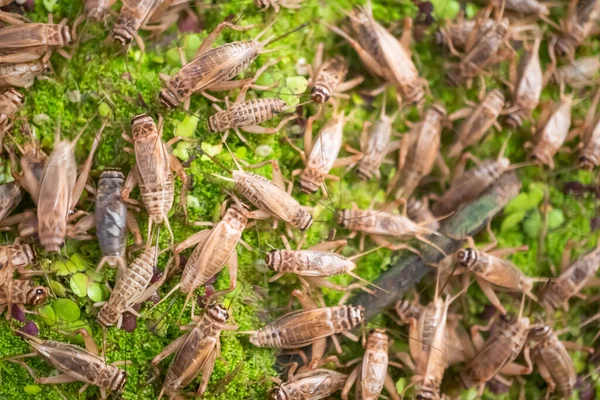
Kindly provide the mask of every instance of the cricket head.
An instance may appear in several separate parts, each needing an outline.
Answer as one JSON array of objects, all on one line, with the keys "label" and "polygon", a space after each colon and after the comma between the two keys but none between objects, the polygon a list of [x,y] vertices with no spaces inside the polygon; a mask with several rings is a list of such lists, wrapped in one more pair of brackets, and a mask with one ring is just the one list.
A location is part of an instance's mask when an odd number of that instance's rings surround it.
[{"label": "cricket head", "polygon": [[229,315],[227,310],[223,305],[219,304],[212,304],[208,306],[208,308],[207,313],[211,319],[221,324],[226,323],[229,318]]}]

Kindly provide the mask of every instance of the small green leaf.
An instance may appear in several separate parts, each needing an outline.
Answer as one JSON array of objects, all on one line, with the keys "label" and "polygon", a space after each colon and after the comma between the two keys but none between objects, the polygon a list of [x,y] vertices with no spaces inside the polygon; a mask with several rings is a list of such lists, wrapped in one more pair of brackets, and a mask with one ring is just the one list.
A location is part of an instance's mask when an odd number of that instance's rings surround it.
[{"label": "small green leaf", "polygon": [[403,393],[406,387],[406,383],[407,383],[405,378],[400,378],[396,383],[396,389],[398,393]]},{"label": "small green leaf", "polygon": [[57,276],[66,276],[77,272],[76,265],[69,260],[56,260],[51,264],[50,269],[55,272]]},{"label": "small green leaf", "polygon": [[197,127],[199,120],[199,118],[195,116],[186,116],[183,120],[178,122],[174,131],[175,136],[188,137],[192,137]]},{"label": "small green leaf", "polygon": [[436,19],[454,19],[460,11],[460,3],[456,1],[452,0],[432,0],[431,2],[433,5],[433,14]]},{"label": "small green leaf", "polygon": [[58,0],[43,0],[43,4],[46,9],[49,13],[52,13],[54,10],[58,2]]},{"label": "small green leaf", "polygon": [[66,297],[66,288],[60,283],[54,280],[49,280],[49,285],[52,291],[59,297]]},{"label": "small green leaf", "polygon": [[186,55],[188,62],[195,58],[197,52],[202,42],[198,34],[190,34],[185,37],[184,44],[185,55]]},{"label": "small green leaf", "polygon": [[[221,153],[223,146],[221,143],[214,145],[212,145],[204,141],[201,145],[201,149],[207,154],[212,157],[213,157]],[[204,155],[203,155],[201,159],[201,160],[206,161],[210,159]]]},{"label": "small green leaf", "polygon": [[92,265],[90,261],[85,258],[81,253],[74,253],[70,258],[70,259],[75,265],[76,269],[78,272],[82,272]]},{"label": "small green leaf", "polygon": [[507,215],[502,222],[500,231],[503,233],[509,231],[514,228],[518,226],[520,222],[524,219],[526,215],[526,211],[520,211]]},{"label": "small green leaf", "polygon": [[542,214],[537,209],[529,215],[525,221],[523,225],[523,230],[530,238],[534,239],[538,237],[540,230],[542,226]]},{"label": "small green leaf", "polygon": [[267,72],[262,74],[257,80],[255,84],[257,85],[264,86],[272,86],[276,83],[281,84],[284,80],[284,76],[282,72],[278,71],[270,71],[272,72]]},{"label": "small green leaf", "polygon": [[87,294],[87,290],[89,282],[89,276],[83,273],[77,273],[70,277],[70,287],[74,294],[80,297],[85,297]]},{"label": "small green leaf", "polygon": [[517,212],[526,211],[530,209],[535,207],[537,205],[532,206],[530,205],[529,194],[524,192],[521,192],[507,204],[504,210],[504,214],[511,214]]},{"label": "small green leaf", "polygon": [[225,297],[225,298],[232,299],[241,291],[243,287],[242,283],[238,281],[237,284],[236,288],[232,291],[226,294]]},{"label": "small green leaf", "polygon": [[477,387],[476,387],[466,390],[462,391],[460,398],[462,400],[475,400],[478,396],[477,390],[478,391]]},{"label": "small green leaf", "polygon": [[191,143],[182,141],[178,143],[176,147],[173,149],[172,154],[174,155],[181,160],[184,161],[188,160],[189,156],[188,149],[193,146],[192,145]]},{"label": "small green leaf", "polygon": [[280,90],[278,97],[282,100],[285,101],[288,106],[289,107],[293,107],[300,103],[299,102],[299,96],[296,95],[292,93],[292,92],[289,88],[285,87]]},{"label": "small green leaf", "polygon": [[106,118],[110,116],[112,119],[112,110],[109,105],[104,102],[103,102],[101,103],[100,104],[98,110],[99,115],[104,118]]},{"label": "small green leaf", "polygon": [[189,209],[200,210],[200,204],[199,200],[195,197],[191,195],[187,195],[187,208]]},{"label": "small green leaf", "polygon": [[80,310],[78,305],[73,301],[69,299],[59,299],[54,302],[52,306],[55,312],[57,319],[66,321],[67,322],[72,322],[77,321],[80,317]]},{"label": "small green leaf", "polygon": [[104,282],[105,280],[105,275],[103,271],[101,272],[96,272],[95,269],[88,268],[85,272],[88,277],[89,277],[91,281],[98,282]]},{"label": "small green leaf", "polygon": [[538,207],[541,203],[545,195],[546,189],[546,185],[542,184],[534,182],[534,183],[529,184],[529,193],[528,206],[531,208]]},{"label": "small green leaf", "polygon": [[286,80],[286,85],[285,85],[292,93],[297,95],[302,94],[305,92],[308,86],[308,82],[307,79],[301,76],[296,76],[294,77],[288,77]]},{"label": "small green leaf", "polygon": [[95,282],[93,282],[88,285],[87,290],[87,295],[90,299],[96,303],[108,300],[109,296],[109,292],[105,285]]},{"label": "small green leaf", "polygon": [[560,209],[555,208],[551,210],[550,211],[547,216],[547,223],[548,229],[555,229],[559,227],[564,223],[565,219],[563,211]]},{"label": "small green leaf", "polygon": [[42,390],[42,389],[40,386],[36,385],[27,385],[24,387],[24,391],[26,394],[33,395],[39,394]]},{"label": "small green leaf", "polygon": [[167,51],[166,56],[166,60],[169,65],[173,67],[181,67],[181,63],[178,50],[177,48],[172,48]]},{"label": "small green leaf", "polygon": [[52,326],[56,324],[56,315],[54,310],[52,306],[50,305],[45,305],[45,306],[38,308],[39,317],[41,318],[42,322],[48,326]]}]

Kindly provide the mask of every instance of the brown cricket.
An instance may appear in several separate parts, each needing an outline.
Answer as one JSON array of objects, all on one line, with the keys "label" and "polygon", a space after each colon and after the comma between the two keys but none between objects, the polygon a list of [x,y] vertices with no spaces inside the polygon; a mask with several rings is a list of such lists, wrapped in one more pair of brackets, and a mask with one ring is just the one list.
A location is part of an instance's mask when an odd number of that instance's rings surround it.
[{"label": "brown cricket", "polygon": [[398,164],[398,171],[388,186],[387,193],[391,192],[395,189],[395,198],[409,198],[417,187],[422,178],[430,174],[432,170],[437,157],[439,157],[439,150],[441,138],[441,134],[445,123],[447,114],[446,110],[441,104],[435,103],[426,110],[421,121],[412,126],[411,130],[403,138],[400,147],[400,154]]},{"label": "brown cricket", "polygon": [[548,6],[536,0],[492,0],[489,2],[497,8],[503,8],[507,11],[511,11],[520,15],[534,15],[542,17],[548,16],[549,12]]},{"label": "brown cricket", "polygon": [[219,100],[210,95],[205,91],[225,91],[243,87],[250,84],[252,88],[263,88],[252,84],[253,78],[238,80],[232,80],[251,64],[260,55],[271,51],[263,49],[268,45],[304,27],[305,24],[277,38],[272,36],[262,41],[258,41],[270,27],[270,25],[253,39],[249,41],[242,41],[230,43],[211,49],[210,47],[220,32],[225,28],[241,31],[250,29],[252,26],[241,27],[227,22],[222,22],[205,38],[196,54],[196,58],[188,63],[182,62],[183,66],[174,77],[161,75],[161,79],[166,80],[166,88],[160,92],[159,97],[162,103],[168,108],[174,108],[184,102],[187,110],[189,106],[189,99],[193,93],[198,92],[213,102]]},{"label": "brown cricket", "polygon": [[[221,271],[227,263],[230,281],[229,291],[235,290],[237,283],[238,257],[236,250],[238,243],[242,243],[247,249],[252,249],[241,238],[245,229],[253,224],[249,219],[267,219],[271,216],[260,210],[251,212],[233,195],[235,203],[225,211],[226,202],[223,203],[221,211],[222,215],[221,221],[210,229],[199,231],[174,247],[173,251],[175,259],[175,269],[180,267],[180,253],[186,249],[195,246],[194,250],[188,258],[180,281],[161,301],[165,300],[178,289],[183,293],[187,293],[184,309],[196,289],[205,284],[213,277]],[[198,222],[194,225],[214,225],[206,222]],[[196,302],[192,302],[192,313]]]},{"label": "brown cricket", "polygon": [[[372,209],[366,210],[360,210],[354,202],[351,209],[342,209],[337,216],[337,223],[352,232],[347,238],[352,238],[361,232],[361,240],[359,248],[362,252],[364,248],[364,238],[367,234],[377,245],[394,250],[407,249],[415,253],[420,255],[420,252],[407,244],[399,243],[391,243],[387,240],[393,239],[393,241],[411,239],[415,238],[435,248],[442,253],[445,254],[439,247],[427,239],[424,235],[440,235],[437,232],[416,223],[409,219],[406,215],[406,207],[401,215],[395,214],[381,210],[377,211]],[[403,198],[395,202],[404,202]]]},{"label": "brown cricket", "polygon": [[444,44],[450,49],[453,54],[458,54],[458,51],[465,51],[470,49],[473,45],[480,32],[484,32],[491,28],[495,23],[494,19],[486,18],[476,18],[468,20],[464,18],[464,12],[461,11],[455,21],[446,21],[445,26],[439,29],[435,36],[436,44],[440,45]]},{"label": "brown cricket", "polygon": [[193,322],[185,328],[191,330],[174,341],[152,360],[152,365],[155,366],[171,354],[176,353],[167,372],[163,386],[158,398],[162,397],[163,393],[172,398],[177,398],[178,391],[188,385],[202,372],[202,379],[197,391],[198,396],[202,396],[206,391],[216,360],[220,355],[220,335],[222,330],[231,331],[238,330],[236,325],[226,324],[229,318],[228,311],[221,304],[210,304],[203,316],[195,317]]},{"label": "brown cricket", "polygon": [[579,154],[578,167],[584,169],[591,170],[600,165],[600,119],[596,115],[596,109],[600,100],[600,91],[598,91],[595,96],[583,122],[584,123],[573,131],[570,135],[574,133],[582,137],[580,153]]},{"label": "brown cricket", "polygon": [[506,122],[507,126],[514,128],[520,127],[525,119],[531,119],[531,114],[538,105],[541,93],[547,79],[542,70],[539,58],[539,50],[542,37],[540,33],[536,38],[531,48],[522,57],[519,64],[517,74],[515,74],[515,69],[511,65],[511,83],[513,87],[512,101],[509,108],[502,113],[507,115]]},{"label": "brown cricket", "polygon": [[44,171],[40,182],[29,182],[38,187],[35,192],[39,193],[37,204],[38,233],[41,245],[48,252],[58,252],[64,241],[67,234],[67,226],[71,211],[74,209],[84,189],[92,164],[94,154],[98,146],[102,132],[106,124],[106,121],[95,137],[88,156],[77,176],[77,165],[74,152],[75,147],[85,128],[79,133],[73,141],[60,140],[60,131],[57,127],[54,145],[54,149],[46,161]]},{"label": "brown cricket", "polygon": [[460,155],[465,148],[475,145],[481,141],[489,129],[493,126],[499,131],[503,130],[496,120],[504,108],[504,95],[499,90],[495,89],[485,94],[485,88],[483,85],[479,95],[479,103],[465,102],[470,106],[453,112],[448,118],[451,121],[462,118],[466,118],[458,129],[457,136],[454,143],[450,148],[447,155],[452,158]]},{"label": "brown cricket", "polygon": [[108,327],[116,324],[117,328],[121,327],[123,313],[127,311],[137,314],[132,308],[136,303],[141,303],[155,293],[157,287],[161,285],[163,280],[166,279],[166,275],[148,289],[148,287],[153,276],[154,267],[157,261],[158,250],[158,246],[149,246],[137,257],[133,261],[126,270],[121,272],[116,284],[111,293],[110,297],[107,302],[96,303],[95,306],[102,306],[97,317],[98,322],[104,327]]},{"label": "brown cricket", "polygon": [[293,9],[301,9],[301,3],[305,0],[254,0],[256,6],[262,10],[265,10],[271,7],[275,12],[279,12],[280,8]]},{"label": "brown cricket", "polygon": [[461,269],[457,269],[454,273],[455,275],[464,273],[468,271],[475,275],[478,284],[486,296],[496,308],[504,315],[508,312],[502,305],[500,301],[495,293],[494,288],[511,291],[521,292],[537,302],[537,298],[532,292],[535,281],[547,281],[543,278],[534,278],[526,276],[516,265],[502,257],[514,253],[528,250],[528,246],[523,246],[512,248],[493,249],[496,245],[495,241],[479,250],[474,247],[474,243],[472,239],[468,238],[470,247],[459,250],[456,254],[456,262]]},{"label": "brown cricket", "polygon": [[0,313],[7,308],[8,310],[6,317],[7,321],[11,316],[11,306],[15,305],[21,308],[25,305],[30,305],[37,306],[43,304],[47,299],[48,295],[48,291],[47,287],[35,285],[31,280],[21,280],[11,279],[4,284],[0,289]]},{"label": "brown cricket", "polygon": [[592,30],[596,25],[600,17],[600,1],[594,0],[570,0],[566,19],[561,22],[561,33],[555,43],[554,48],[557,54],[561,56],[567,56],[572,59],[576,50],[586,38],[590,35]]},{"label": "brown cricket", "polygon": [[577,379],[574,363],[565,346],[550,327],[546,324],[530,329],[529,338],[534,343],[530,344],[532,358],[538,370],[548,385],[547,392],[547,396],[554,393],[564,399],[570,398],[574,391]]},{"label": "brown cricket", "polygon": [[48,64],[47,64],[41,60],[34,60],[34,61],[12,64],[0,64],[0,88],[4,88],[19,87],[28,88],[32,86],[36,77],[45,72],[48,68]]},{"label": "brown cricket", "polygon": [[384,99],[381,112],[379,119],[372,124],[365,122],[362,131],[360,141],[360,148],[363,156],[358,163],[357,173],[360,178],[364,180],[368,180],[375,176],[380,179],[380,167],[383,162],[386,155],[398,149],[400,142],[390,142],[392,131],[392,125],[399,112],[395,112],[392,116],[387,116],[385,112],[385,101]]},{"label": "brown cricket", "polygon": [[596,56],[586,57],[574,60],[570,64],[562,66],[556,70],[555,76],[558,83],[563,82],[573,88],[578,89],[596,86],[598,82],[597,74],[600,69],[600,57]]},{"label": "brown cricket", "polygon": [[33,247],[27,244],[20,244],[17,242],[12,245],[6,245],[0,246],[0,287],[8,283],[13,277],[15,270],[19,273],[20,277],[24,278],[37,274],[29,270],[26,268],[34,264],[36,257]]},{"label": "brown cricket", "polygon": [[245,100],[246,93],[253,83],[266,69],[275,64],[278,60],[273,62],[269,62],[264,65],[258,70],[253,79],[251,84],[245,85],[241,90],[233,104],[230,104],[228,98],[225,99],[226,105],[226,110],[221,109],[216,103],[211,104],[218,112],[210,116],[208,122],[208,127],[211,132],[225,132],[221,141],[225,142],[229,134],[229,130],[233,129],[236,134],[241,141],[248,145],[247,141],[240,131],[255,134],[266,134],[271,135],[277,133],[290,121],[298,117],[293,114],[283,118],[276,127],[268,128],[258,125],[269,120],[282,113],[288,107],[286,102],[277,98],[258,98],[250,100]]},{"label": "brown cricket", "polygon": [[[461,383],[467,388],[478,386],[480,395],[482,393],[486,382],[494,378],[504,383],[508,382],[498,374],[513,375],[526,375],[532,373],[532,365],[530,357],[529,348],[526,344],[529,331],[531,327],[529,318],[520,316],[515,318],[501,317],[492,328],[491,333],[485,343],[478,333],[482,328],[476,325],[471,328],[474,344],[478,352],[476,356],[472,359],[460,374]],[[513,362],[523,350],[526,366],[519,365]]]},{"label": "brown cricket", "polygon": [[432,230],[432,231],[436,231],[439,229],[440,225],[438,221],[435,217],[430,209],[429,205],[429,201],[426,197],[421,199],[415,199],[413,196],[407,203],[407,217],[416,223]]},{"label": "brown cricket", "polygon": [[363,345],[365,352],[363,357],[349,362],[347,365],[351,365],[357,362],[360,362],[353,370],[348,377],[341,394],[342,399],[346,400],[353,385],[356,383],[356,399],[373,400],[379,399],[384,386],[391,399],[396,400],[400,399],[396,390],[395,384],[388,372],[388,336],[384,330],[380,329],[373,329],[369,334],[366,341]]},{"label": "brown cricket", "polygon": [[[506,172],[511,169],[517,168],[517,166],[511,166],[510,161],[504,154],[510,135],[509,135],[503,145],[497,158],[480,161],[470,153],[464,153],[455,167],[453,176],[450,186],[440,198],[436,202],[432,208],[433,214],[438,217],[444,216],[454,212],[462,206],[479,197],[487,188],[493,184]],[[475,167],[465,171],[465,167],[468,160],[472,160],[476,163]]]},{"label": "brown cricket", "polygon": [[180,194],[180,202],[187,222],[186,194],[187,190],[187,175],[178,159],[168,152],[168,148],[181,138],[175,137],[166,143],[162,141],[163,129],[163,119],[159,116],[159,129],[155,123],[152,117],[146,114],[141,114],[131,118],[132,138],[124,134],[123,138],[134,145],[135,165],[128,175],[124,184],[122,192],[122,199],[127,202],[132,202],[129,198],[130,193],[138,185],[143,203],[149,215],[148,232],[148,241],[151,237],[152,225],[164,224],[169,232],[172,242],[174,238],[167,215],[172,207],[174,196],[174,177],[173,172],[177,173],[182,183]]},{"label": "brown cricket", "polygon": [[113,40],[124,46],[128,45],[135,38],[139,47],[143,50],[144,46],[138,35],[138,31],[143,24],[149,19],[154,11],[165,3],[169,4],[173,2],[172,0],[124,0],[120,12],[119,16],[114,26],[112,35]]},{"label": "brown cricket", "polygon": [[36,352],[25,356],[41,356],[61,372],[61,374],[43,378],[38,378],[30,367],[21,361],[14,360],[28,370],[38,384],[57,384],[79,382],[85,383],[80,392],[84,391],[89,385],[94,385],[99,387],[103,399],[107,398],[106,389],[118,392],[122,391],[126,383],[127,373],[123,370],[116,367],[127,362],[119,361],[109,364],[99,354],[98,349],[87,330],[81,329],[76,332],[83,336],[86,349],[74,345],[51,340],[44,340],[21,333]]},{"label": "brown cricket", "polygon": [[24,96],[16,90],[12,88],[0,93],[0,155],[3,150],[4,137],[6,133],[10,128],[12,124],[8,123],[15,113],[17,113],[22,108],[24,101]]},{"label": "brown cricket", "polygon": [[507,58],[512,58],[514,51],[508,42],[509,32],[509,20],[506,18],[497,21],[486,30],[477,32],[478,38],[471,48],[467,48],[467,52],[456,67],[447,73],[447,77],[450,83],[457,86],[465,82],[469,82],[474,78],[481,75],[488,66],[494,65]]},{"label": "brown cricket", "polygon": [[[244,171],[239,164],[236,158],[233,158],[238,168],[232,171],[225,167],[211,156],[206,155],[232,175],[230,178],[214,174],[221,179],[235,184],[234,190],[243,195],[253,205],[276,219],[275,224],[280,220],[292,226],[301,230],[306,230],[312,225],[313,219],[309,211],[290,195],[292,187],[291,184],[286,192],[281,170],[276,160],[268,160],[255,165],[248,166],[251,168],[257,168],[270,163],[273,169],[273,181],[254,173]],[[291,231],[287,233],[292,237]]]},{"label": "brown cricket", "polygon": [[411,104],[420,104],[424,101],[426,80],[421,78],[411,58],[410,43],[412,27],[412,19],[405,18],[402,36],[399,41],[373,18],[371,1],[368,0],[366,8],[358,8],[348,14],[351,26],[357,38],[356,40],[342,30],[334,26],[327,26],[334,32],[346,40],[357,52],[363,63],[371,73],[383,79],[396,88],[401,98]]},{"label": "brown cricket", "polygon": [[[568,311],[568,302],[570,298],[577,295],[596,274],[600,266],[600,246],[594,250],[581,257],[570,265],[568,265],[569,261],[568,257],[563,257],[562,268],[562,273],[558,278],[550,280],[540,293],[540,303],[545,307],[550,310],[556,309],[562,307]],[[567,251],[564,255],[568,255]]]},{"label": "brown cricket", "polygon": [[109,13],[112,6],[117,0],[84,0],[84,13],[87,18],[95,21],[99,21],[105,18]]},{"label": "brown cricket", "polygon": [[322,104],[326,103],[333,97],[348,97],[342,93],[359,85],[365,79],[361,76],[348,81],[344,81],[348,71],[348,65],[347,61],[344,57],[337,55],[332,58],[323,61],[324,46],[323,43],[319,43],[312,65],[308,64],[308,70],[310,78],[309,85],[311,88],[311,98],[315,103]]},{"label": "brown cricket", "polygon": [[0,63],[25,63],[37,60],[42,58],[44,63],[48,61],[54,50],[69,60],[70,56],[65,52],[63,47],[73,44],[73,37],[70,29],[66,24],[67,20],[65,19],[58,24],[54,24],[50,22],[48,24],[25,22],[19,15],[0,12],[0,20],[11,24],[11,26],[5,26],[0,28]]},{"label": "brown cricket", "polygon": [[361,153],[354,151],[356,154],[347,157],[337,158],[341,149],[343,140],[344,112],[340,112],[333,115],[331,119],[327,121],[320,131],[316,140],[313,145],[312,127],[314,120],[318,118],[320,113],[308,118],[304,134],[304,148],[302,151],[288,140],[289,144],[300,153],[302,160],[305,165],[305,169],[300,169],[292,171],[292,177],[299,176],[300,186],[301,190],[306,193],[314,193],[320,188],[325,195],[327,195],[327,190],[325,186],[325,179],[339,179],[329,174],[331,169],[346,166],[355,163],[362,157]]},{"label": "brown cricket", "polygon": [[339,372],[323,368],[311,369],[304,366],[298,370],[298,373],[292,374],[288,373],[288,381],[275,380],[279,385],[270,391],[267,396],[267,400],[303,400],[307,399],[316,400],[328,398],[336,392],[342,389],[348,378],[348,376]]},{"label": "brown cricket", "polygon": [[[281,236],[286,250],[274,250],[268,253],[265,260],[267,267],[276,272],[274,276],[270,278],[268,282],[274,282],[287,273],[296,275],[305,289],[309,290],[313,286],[321,286],[338,291],[349,292],[360,287],[366,291],[371,292],[364,288],[364,284],[374,285],[366,281],[355,273],[356,265],[354,261],[367,253],[359,254],[348,258],[330,251],[348,245],[346,240],[323,242],[304,250],[293,250],[285,236]],[[344,286],[330,282],[325,278],[346,274],[362,282]]]},{"label": "brown cricket", "polygon": [[538,121],[538,129],[535,138],[535,145],[527,144],[531,149],[530,154],[530,158],[552,169],[554,168],[554,163],[553,158],[565,142],[568,136],[571,123],[571,111],[573,100],[571,97],[561,93],[560,101],[554,107],[552,111],[548,109],[543,112]]},{"label": "brown cricket", "polygon": [[[339,306],[318,308],[316,304],[306,293],[296,289],[292,292],[293,296],[299,299],[303,309],[289,313],[260,329],[255,331],[243,332],[250,335],[250,342],[256,346],[290,350],[297,349],[310,345],[312,346],[312,353],[308,368],[315,369],[322,357],[326,348],[326,339],[340,333],[348,337],[356,339],[349,331],[364,321],[364,310],[362,306],[337,305]],[[334,340],[340,353],[339,344]]]},{"label": "brown cricket", "polygon": [[23,197],[23,192],[20,186],[15,182],[3,183],[5,184],[0,185],[0,222],[2,222],[19,204]]}]

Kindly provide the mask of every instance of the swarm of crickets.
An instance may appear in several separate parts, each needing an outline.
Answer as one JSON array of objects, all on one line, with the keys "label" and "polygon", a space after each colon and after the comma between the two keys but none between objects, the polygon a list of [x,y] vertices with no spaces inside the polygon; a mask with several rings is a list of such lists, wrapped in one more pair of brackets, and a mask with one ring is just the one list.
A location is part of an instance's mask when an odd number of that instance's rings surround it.
[{"label": "swarm of crickets", "polygon": [[[480,99],[449,115],[439,102],[425,107],[429,86],[410,56],[412,20],[406,19],[399,39],[373,18],[371,4],[345,11],[344,27],[325,25],[355,50],[366,69],[382,83],[368,94],[385,96],[380,116],[374,123],[364,122],[359,151],[343,143],[345,116],[337,106],[364,78],[345,79],[350,70],[346,59],[339,55],[324,58],[324,46],[319,44],[314,62],[308,66],[310,95],[318,111],[306,120],[303,150],[285,138],[300,154],[304,165],[287,180],[298,180],[299,190],[317,197],[327,195],[326,179],[337,179],[330,170],[344,167],[365,180],[381,180],[380,167],[390,154],[397,158],[397,170],[385,191],[394,200],[379,209],[341,209],[335,221],[350,233],[346,239],[330,240],[304,250],[300,239],[296,250],[282,234],[285,249],[268,252],[265,265],[275,272],[269,283],[287,274],[296,274],[301,287],[292,293],[302,307],[257,330],[244,332],[254,346],[268,347],[299,355],[302,363],[289,364],[285,380],[278,380],[267,398],[281,400],[325,398],[339,391],[345,400],[354,384],[356,399],[401,398],[387,369],[391,366],[412,370],[410,395],[418,399],[450,398],[441,388],[446,367],[463,363],[459,379],[465,388],[478,387],[481,393],[491,379],[508,384],[506,376],[538,372],[547,383],[547,393],[568,399],[576,385],[575,367],[568,350],[578,345],[561,341],[549,325],[524,316],[525,297],[544,306],[547,315],[564,306],[594,277],[600,264],[600,250],[594,250],[569,265],[568,257],[558,279],[530,277],[503,257],[528,247],[494,249],[496,243],[477,249],[472,238],[463,238],[469,246],[449,255],[429,239],[438,235],[439,222],[478,197],[507,171],[532,165],[554,166],[553,158],[567,140],[581,136],[577,167],[590,170],[600,165],[600,126],[594,112],[600,97],[597,93],[583,123],[571,130],[572,98],[562,92],[559,102],[542,110],[532,141],[526,145],[531,161],[513,165],[502,150],[496,159],[480,161],[464,150],[479,143],[491,128],[500,131],[521,126],[538,106],[542,89],[551,81],[577,88],[588,87],[598,66],[597,58],[573,60],[576,51],[600,19],[600,0],[571,0],[565,19],[558,24],[549,19],[547,6],[534,0],[495,0],[471,20],[461,17],[443,24],[434,38],[456,60],[447,71],[448,85],[480,83]],[[98,305],[97,322],[104,328],[121,326],[124,314],[149,298],[182,266],[181,252],[193,247],[176,286],[163,300],[179,289],[186,297],[186,306],[198,288],[206,284],[227,265],[231,291],[236,288],[238,260],[237,244],[250,248],[242,239],[243,232],[264,219],[283,224],[290,239],[313,224],[312,209],[296,201],[275,160],[252,166],[234,158],[237,168],[230,170],[211,157],[224,171],[217,177],[234,185],[221,209],[221,221],[175,245],[168,214],[174,204],[175,174],[181,180],[180,203],[186,211],[187,169],[169,151],[178,138],[162,141],[162,119],[143,114],[131,117],[130,135],[124,134],[136,159],[127,177],[117,169],[104,170],[94,188],[87,184],[94,154],[102,138],[104,122],[82,167],[78,167],[73,150],[83,131],[72,141],[62,140],[57,132],[52,153],[44,154],[34,137],[24,146],[4,142],[14,181],[0,186],[0,228],[18,227],[18,242],[0,247],[0,302],[10,315],[11,306],[42,305],[49,295],[46,287],[33,285],[30,277],[44,273],[34,268],[39,251],[59,253],[66,239],[95,240],[87,231],[94,230],[103,254],[98,269],[105,264],[119,269],[109,300]],[[206,38],[189,63],[180,51],[183,67],[173,76],[161,76],[165,86],[155,97],[168,109],[189,106],[191,96],[198,93],[213,101],[216,112],[208,118],[209,131],[221,133],[224,143],[231,129],[246,145],[244,134],[275,134],[298,117],[278,98],[244,99],[249,89],[269,89],[256,84],[258,77],[278,61],[265,63],[252,78],[234,80],[279,38],[301,32],[303,25],[278,38],[268,35],[270,25],[252,39],[211,47],[222,29],[246,30],[250,27],[222,21]],[[355,341],[360,339],[350,331],[365,323],[363,307],[344,304],[353,290],[364,290],[377,297],[391,294],[354,273],[360,254],[347,258],[337,252],[359,233],[361,252],[367,235],[377,247],[421,253],[406,240],[417,240],[446,256],[436,270],[435,298],[428,306],[417,300],[400,300],[394,308],[400,323],[409,325],[409,353],[388,354],[390,332],[376,328],[363,337],[364,357],[342,365],[335,355],[326,356],[328,337],[340,353],[339,334]],[[26,97],[17,88],[30,88],[37,76],[46,72],[53,51],[70,58],[67,50],[77,39],[77,27],[85,20],[105,21],[115,0],[86,0],[84,14],[71,24],[33,23],[18,14],[0,13],[0,119],[1,139],[7,134]],[[192,322],[186,333],[153,358],[154,367],[173,353],[159,397],[181,398],[184,388],[202,374],[198,395],[205,393],[220,347],[220,331],[238,329],[216,292],[199,318],[194,315],[195,300],[191,302]],[[21,358],[10,359],[30,371],[38,384],[77,382],[100,387],[102,395],[123,390],[128,373],[98,356],[98,349],[85,329],[81,331],[87,348],[25,335],[33,350],[60,371],[59,375],[39,379]],[[124,1],[112,30],[112,40],[126,47],[133,41],[143,50],[140,29],[160,34],[190,10],[190,1]],[[445,172],[440,154],[441,131],[457,119],[463,119],[446,157],[460,159],[448,189],[429,206],[432,197],[414,198],[414,192],[437,164]],[[450,305],[464,293],[474,279],[498,312],[487,327],[471,326],[471,339]],[[499,63],[510,61],[510,102],[499,89],[487,91],[480,78]],[[392,125],[401,108],[417,107],[421,117],[400,140],[395,140]],[[509,315],[495,292],[517,292],[522,297],[519,315]],[[273,10],[302,8],[302,0],[255,0],[256,6]],[[145,208],[149,218],[146,242],[128,205]],[[95,192],[95,210],[91,214],[76,209],[84,189]],[[326,308],[319,287],[345,292],[339,304]],[[240,89],[235,101],[222,109],[212,93]],[[167,251],[171,254],[161,279],[152,282],[158,254]],[[10,215],[27,191],[38,209]],[[330,107],[334,110],[314,140],[312,126]],[[172,247],[160,250],[157,240],[161,226],[170,234]],[[542,41],[546,40],[552,64],[542,67],[538,55]],[[397,111],[387,115],[385,97],[392,87],[396,95]],[[326,279],[344,273],[357,280],[347,287]],[[247,170],[271,163],[273,180]],[[127,229],[134,235],[135,259],[126,249]],[[518,61],[512,44],[520,40],[526,51]],[[280,118],[276,127],[260,126],[264,122]],[[140,191],[139,199],[129,198],[136,185]],[[571,61],[558,69],[557,57]],[[486,340],[480,337],[479,330],[490,330]],[[465,170],[468,159],[476,162],[473,168]],[[553,27],[544,36],[542,24]],[[351,155],[339,157],[342,146]],[[522,353],[525,365],[514,363]],[[322,368],[333,363],[337,369]]]}]

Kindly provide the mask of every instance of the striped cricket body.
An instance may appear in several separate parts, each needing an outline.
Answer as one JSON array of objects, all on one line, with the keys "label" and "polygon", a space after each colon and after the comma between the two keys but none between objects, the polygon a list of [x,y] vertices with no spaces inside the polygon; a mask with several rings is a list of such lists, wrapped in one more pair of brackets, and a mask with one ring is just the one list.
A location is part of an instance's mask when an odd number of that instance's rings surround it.
[{"label": "striped cricket body", "polygon": [[548,393],[555,393],[562,398],[567,399],[571,397],[574,391],[577,380],[577,376],[574,363],[565,346],[553,331],[547,324],[531,328],[529,337],[532,342],[531,347],[532,360],[537,366],[540,371],[545,371],[542,376],[548,385]]},{"label": "striped cricket body", "polygon": [[568,310],[568,300],[580,292],[589,280],[595,276],[600,266],[600,248],[598,248],[580,258],[574,262],[557,278],[549,281],[540,294],[540,302],[545,308],[556,309],[562,307]]},{"label": "striped cricket body", "polygon": [[234,103],[226,110],[220,111],[210,116],[208,121],[208,125],[211,132],[224,132],[231,128],[247,126],[260,124],[273,118],[282,112],[288,106],[283,100],[275,98],[258,98],[238,103]]},{"label": "striped cricket body", "polygon": [[464,387],[468,388],[481,385],[489,381],[507,364],[515,360],[521,352],[526,343],[530,327],[530,318],[522,317],[514,320],[502,319],[496,323],[497,329],[493,330],[490,336],[484,344],[483,348],[479,350],[478,354],[472,359],[460,374],[460,380]]},{"label": "striped cricket body", "polygon": [[109,299],[102,307],[97,317],[98,322],[106,327],[116,324],[120,327],[123,313],[128,310],[140,301],[152,279],[155,261],[157,254],[157,247],[151,246],[133,260],[124,274],[118,280],[111,294]]},{"label": "striped cricket body", "polygon": [[510,160],[504,156],[499,159],[489,159],[484,161],[479,165],[467,171],[453,181],[448,189],[440,199],[436,202],[432,208],[433,214],[437,216],[447,215],[460,208],[461,205],[466,204],[477,198],[491,185],[495,182],[507,171],[510,166]]},{"label": "striped cricket body", "polygon": [[360,306],[351,306],[344,305],[338,306],[296,311],[285,315],[274,322],[252,333],[249,341],[256,346],[283,349],[297,349],[311,344],[317,340],[325,338],[335,334],[347,332],[364,321],[364,309]]}]

